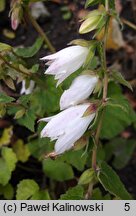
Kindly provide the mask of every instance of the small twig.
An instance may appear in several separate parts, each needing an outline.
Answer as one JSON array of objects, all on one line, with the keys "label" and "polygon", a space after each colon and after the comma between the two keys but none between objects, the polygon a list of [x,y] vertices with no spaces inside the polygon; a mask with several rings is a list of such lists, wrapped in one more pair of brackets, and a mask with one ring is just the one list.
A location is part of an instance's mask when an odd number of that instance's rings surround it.
[{"label": "small twig", "polygon": [[135,30],[136,30],[136,25],[133,23],[123,18],[121,18],[121,21],[128,26]]},{"label": "small twig", "polygon": [[40,26],[32,16],[30,12],[27,10],[27,14],[33,26],[39,34],[44,40],[51,52],[54,53],[55,52],[55,48],[54,47],[51,43],[46,34],[42,29]]},{"label": "small twig", "polygon": [[90,183],[86,194],[85,195],[85,200],[88,200],[92,195],[93,188],[93,184],[91,182],[91,185]]}]

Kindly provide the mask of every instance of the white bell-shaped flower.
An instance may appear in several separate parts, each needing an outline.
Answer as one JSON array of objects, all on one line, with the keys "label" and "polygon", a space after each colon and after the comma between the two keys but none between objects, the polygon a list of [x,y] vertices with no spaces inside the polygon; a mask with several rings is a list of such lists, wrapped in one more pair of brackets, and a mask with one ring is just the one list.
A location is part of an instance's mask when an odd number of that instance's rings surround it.
[{"label": "white bell-shaped flower", "polygon": [[96,76],[86,75],[82,75],[80,76],[79,76],[74,80],[72,84],[68,90],[65,90],[60,99],[60,109],[62,110],[68,108],[69,106],[76,105],[82,102],[90,96],[94,89],[98,81],[98,77]]},{"label": "white bell-shaped flower", "polygon": [[57,86],[61,83],[70,75],[81,67],[85,62],[87,56],[89,52],[89,50],[87,47],[83,47],[78,45],[74,46],[71,46],[61,50],[58,52],[54,54],[41,58],[41,60],[49,60],[47,63],[49,66],[45,73],[46,74],[55,75],[55,79],[58,80],[57,85]]},{"label": "white bell-shaped flower", "polygon": [[55,146],[55,152],[58,154],[60,154],[67,150],[71,148],[78,139],[83,135],[90,123],[93,119],[95,117],[95,113],[89,115],[85,117],[83,117],[83,115],[90,105],[91,104],[88,103],[84,104],[71,107],[65,110],[54,116],[48,118],[44,118],[39,121],[44,121],[48,122],[41,132],[41,137],[48,137],[52,139],[50,140],[57,140]]},{"label": "white bell-shaped flower", "polygon": [[89,125],[94,118],[95,117],[95,113],[92,114],[86,117],[82,117],[77,119],[76,120],[71,122],[71,124],[69,124],[69,126],[66,131],[62,136],[59,136],[59,137],[55,144],[55,150],[56,154],[60,154],[68,150],[73,147],[75,142],[81,138],[87,129]]}]

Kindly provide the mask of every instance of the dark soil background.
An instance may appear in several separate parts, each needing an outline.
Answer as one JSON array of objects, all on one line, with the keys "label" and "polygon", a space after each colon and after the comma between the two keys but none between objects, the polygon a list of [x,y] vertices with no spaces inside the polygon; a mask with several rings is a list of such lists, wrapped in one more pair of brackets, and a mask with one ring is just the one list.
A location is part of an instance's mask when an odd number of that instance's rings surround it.
[{"label": "dark soil background", "polygon": [[[50,17],[40,18],[38,21],[40,25],[47,34],[57,51],[62,48],[63,48],[72,40],[81,37],[78,33],[80,13],[84,13],[84,0],[78,1],[76,0],[70,1],[57,1],[60,3],[51,2],[45,3],[51,15]],[[10,39],[6,38],[3,34],[3,29],[5,28],[11,30],[9,15],[9,2],[7,1],[6,11],[0,14],[0,41],[8,43],[13,46],[23,45],[26,46],[32,45],[35,40],[38,36],[35,30],[32,26],[28,21],[21,24],[15,33],[16,35],[15,39]],[[108,61],[109,65],[110,64],[118,61],[122,73],[128,81],[129,80],[135,83],[136,75],[136,52],[131,53],[124,48],[117,51],[107,51]],[[41,165],[34,158],[30,158],[25,167],[20,163],[17,168],[15,173],[13,173],[12,182],[15,186],[21,179],[30,177],[34,178],[39,184],[44,186],[45,182],[43,181],[45,180]],[[132,159],[129,163],[123,170],[117,171],[121,179],[124,183],[129,192],[130,192],[136,197],[136,152]],[[134,23],[136,22],[136,0],[122,0],[122,11],[120,15],[124,18]],[[127,45],[131,47],[135,50],[136,48],[136,32],[132,29],[125,25],[123,31],[123,36],[125,40]],[[132,93],[126,89],[123,89],[125,94],[129,100],[135,110],[136,108],[136,88],[134,84],[134,92]],[[71,11],[72,15],[70,20],[63,20],[63,14],[61,10],[62,6],[68,6]],[[15,131],[16,135],[21,138],[27,137],[28,133],[27,129],[23,128],[23,135],[22,132],[22,127],[16,126]],[[48,54],[50,52],[47,50],[41,50],[36,57],[31,60],[39,63],[39,57],[42,57]],[[10,119],[6,119],[4,123],[0,122],[0,127],[3,127],[4,124],[10,124]],[[135,132],[130,128],[125,130],[131,132],[132,136],[135,137]],[[76,183],[70,182],[71,185]],[[60,186],[61,190],[65,189]],[[85,37],[90,38],[90,35]],[[38,176],[42,176],[39,178]]]}]

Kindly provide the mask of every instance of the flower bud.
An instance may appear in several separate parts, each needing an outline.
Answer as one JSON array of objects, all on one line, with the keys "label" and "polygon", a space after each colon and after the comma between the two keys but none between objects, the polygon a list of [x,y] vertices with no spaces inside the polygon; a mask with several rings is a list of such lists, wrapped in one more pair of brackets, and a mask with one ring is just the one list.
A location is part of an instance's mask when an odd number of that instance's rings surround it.
[{"label": "flower bud", "polygon": [[11,3],[10,8],[11,6],[11,12],[10,10],[11,18],[11,26],[13,30],[16,30],[20,22],[22,9],[21,0],[12,0]]},{"label": "flower bud", "polygon": [[97,10],[95,10],[91,12],[88,14],[89,15],[85,17],[85,21],[81,24],[79,31],[80,34],[84,34],[99,28],[99,24],[101,24],[101,22],[104,22],[104,18],[101,12]]}]

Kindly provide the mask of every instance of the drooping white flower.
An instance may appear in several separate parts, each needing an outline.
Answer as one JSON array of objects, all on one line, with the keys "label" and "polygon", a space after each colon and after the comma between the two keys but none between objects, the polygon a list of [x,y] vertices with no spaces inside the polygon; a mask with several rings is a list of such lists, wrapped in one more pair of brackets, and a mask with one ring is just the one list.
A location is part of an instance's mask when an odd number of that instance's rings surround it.
[{"label": "drooping white flower", "polygon": [[77,46],[73,46],[63,49],[56,53],[42,58],[41,60],[49,60],[47,63],[49,66],[45,73],[46,74],[55,75],[55,79],[58,80],[57,85],[57,86],[61,83],[70,75],[81,67],[84,63],[89,52],[89,49],[86,47],[81,47],[83,46],[75,45]]},{"label": "drooping white flower", "polygon": [[27,94],[25,95],[30,94],[31,94],[34,88],[35,84],[36,83],[32,80],[30,80],[30,83],[28,88],[26,88],[26,82],[24,79],[22,82],[22,87],[20,93],[21,94]]},{"label": "drooping white flower", "polygon": [[63,130],[66,126],[67,125],[73,120],[77,118],[83,117],[82,116],[89,106],[90,104],[88,103],[86,104],[81,105],[70,107],[70,108],[65,110],[54,116],[41,119],[40,121],[41,121],[49,122],[43,129],[41,133],[41,137],[51,137],[49,138],[53,139],[51,138],[56,139],[64,132]]},{"label": "drooping white flower", "polygon": [[77,119],[70,124],[65,133],[65,134],[59,137],[55,144],[55,150],[56,154],[60,154],[73,147],[75,142],[80,139],[87,129],[89,125],[94,118],[95,117],[95,113],[92,114],[86,117],[84,117]]},{"label": "drooping white flower", "polygon": [[41,132],[41,137],[48,137],[52,139],[50,140],[57,140],[55,146],[55,152],[58,154],[60,154],[67,150],[69,150],[79,138],[83,135],[90,123],[93,119],[95,117],[95,113],[89,115],[85,117],[83,117],[83,115],[90,105],[91,104],[88,103],[84,104],[71,107],[65,110],[54,116],[47,118],[42,119],[39,121],[44,121],[48,122]]},{"label": "drooping white flower", "polygon": [[60,99],[60,109],[62,110],[67,108],[72,105],[77,105],[77,104],[82,102],[90,96],[94,89],[98,81],[98,77],[96,76],[86,75],[83,75],[79,76],[74,80],[72,84],[68,90],[65,90]]}]

